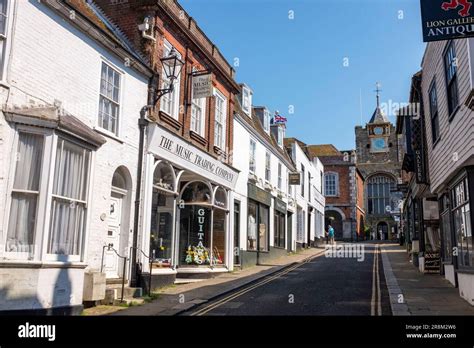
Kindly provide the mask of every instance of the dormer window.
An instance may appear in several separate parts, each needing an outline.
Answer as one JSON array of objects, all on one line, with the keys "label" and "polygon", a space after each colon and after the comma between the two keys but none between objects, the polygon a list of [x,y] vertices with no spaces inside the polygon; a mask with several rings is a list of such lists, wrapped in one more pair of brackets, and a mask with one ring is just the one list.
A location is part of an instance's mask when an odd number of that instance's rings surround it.
[{"label": "dormer window", "polygon": [[279,146],[282,147],[283,145],[284,131],[283,127],[279,126],[281,127],[278,127],[278,137],[277,141]]},{"label": "dormer window", "polygon": [[264,128],[265,131],[268,132],[270,131],[270,111],[266,109],[264,111],[264,120],[263,124]]},{"label": "dormer window", "polygon": [[244,86],[242,88],[242,108],[245,113],[250,116],[251,110],[252,99],[252,95],[250,89]]}]

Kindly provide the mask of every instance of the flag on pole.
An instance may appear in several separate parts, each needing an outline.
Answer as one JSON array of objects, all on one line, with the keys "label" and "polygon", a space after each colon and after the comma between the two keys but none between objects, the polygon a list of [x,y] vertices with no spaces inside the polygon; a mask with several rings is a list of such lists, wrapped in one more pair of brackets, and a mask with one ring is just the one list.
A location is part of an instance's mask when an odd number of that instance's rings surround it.
[{"label": "flag on pole", "polygon": [[287,118],[280,115],[279,115],[278,111],[276,111],[274,117],[274,123],[285,123],[287,122]]}]

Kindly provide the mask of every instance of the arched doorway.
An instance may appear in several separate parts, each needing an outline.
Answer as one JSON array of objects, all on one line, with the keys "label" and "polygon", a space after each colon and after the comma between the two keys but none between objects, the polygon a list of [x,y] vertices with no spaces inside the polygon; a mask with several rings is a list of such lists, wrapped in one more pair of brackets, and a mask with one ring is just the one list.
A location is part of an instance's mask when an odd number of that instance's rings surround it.
[{"label": "arched doorway", "polygon": [[131,182],[131,177],[127,168],[122,166],[117,168],[113,175],[111,189],[109,213],[107,219],[108,226],[106,240],[106,244],[112,246],[105,251],[105,258],[104,269],[107,278],[118,278],[122,277],[124,259],[118,258],[117,253],[123,256],[126,255],[128,246],[128,231],[130,227]]},{"label": "arched doorway", "polygon": [[328,224],[332,226],[335,232],[335,239],[340,241],[343,237],[343,218],[341,214],[337,211],[333,210],[326,210],[325,213],[325,224],[326,232],[328,228]]},{"label": "arched doorway", "polygon": [[388,226],[387,222],[382,221],[377,224],[377,239],[384,240],[388,239]]}]

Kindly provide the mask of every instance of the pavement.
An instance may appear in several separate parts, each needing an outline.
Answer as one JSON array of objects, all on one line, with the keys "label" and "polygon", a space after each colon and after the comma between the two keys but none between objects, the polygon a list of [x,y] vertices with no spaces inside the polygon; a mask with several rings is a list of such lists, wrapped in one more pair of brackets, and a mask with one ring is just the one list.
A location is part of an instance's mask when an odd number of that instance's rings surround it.
[{"label": "pavement", "polygon": [[249,267],[244,269],[222,274],[210,279],[186,284],[177,284],[161,290],[157,299],[145,304],[139,306],[135,306],[109,314],[122,316],[127,315],[143,315],[147,316],[162,315],[177,315],[190,310],[201,305],[251,284],[259,280],[270,276],[287,268],[303,262],[309,258],[324,254],[324,248],[311,248],[301,250],[296,253],[286,255],[272,260],[264,265]]},{"label": "pavement", "polygon": [[405,248],[396,244],[387,244],[381,244],[382,254],[382,258],[384,269],[393,315],[411,315],[415,316],[426,315],[474,315],[474,307],[464,300],[459,295],[459,290],[442,276],[438,274],[423,274],[410,262],[408,253]]}]

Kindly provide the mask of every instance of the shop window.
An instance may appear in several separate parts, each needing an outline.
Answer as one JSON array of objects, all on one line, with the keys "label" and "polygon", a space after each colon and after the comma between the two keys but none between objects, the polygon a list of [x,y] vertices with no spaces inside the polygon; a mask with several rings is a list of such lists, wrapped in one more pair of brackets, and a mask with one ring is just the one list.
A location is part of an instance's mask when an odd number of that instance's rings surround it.
[{"label": "shop window", "polygon": [[284,248],[285,246],[285,214],[283,214],[275,210],[274,215],[274,246]]},{"label": "shop window", "polygon": [[174,171],[171,165],[167,164],[166,162],[160,161],[156,166],[154,171],[153,178],[153,185],[160,189],[163,189],[172,192],[176,191],[175,183],[176,179]]},{"label": "shop window", "polygon": [[254,251],[258,250],[257,249],[257,212],[258,206],[256,203],[249,201],[248,204],[248,223],[247,246],[247,250]]},{"label": "shop window", "polygon": [[187,205],[180,209],[180,222],[179,226],[180,234],[179,238],[180,250],[179,260],[181,265],[198,266],[205,265],[209,266],[211,263],[211,255],[210,251],[211,245],[211,208],[209,207],[197,205]]},{"label": "shop window", "polygon": [[227,195],[226,191],[222,188],[221,187],[217,187],[215,191],[214,198],[214,205],[219,208],[223,209],[227,209]]},{"label": "shop window", "polygon": [[212,246],[212,264],[216,266],[223,265],[225,264],[225,259],[226,231],[227,211],[220,209],[214,209],[213,216]]},{"label": "shop window", "polygon": [[449,200],[448,195],[443,195],[440,202],[440,206],[442,211],[440,215],[440,220],[442,231],[443,248],[442,257],[444,262],[451,263],[452,261],[452,255],[453,247],[452,238],[450,217]]},{"label": "shop window", "polygon": [[150,232],[150,254],[154,263],[158,265],[158,267],[171,267],[172,235],[174,199],[172,194],[165,192],[154,187],[152,197],[151,219]]},{"label": "shop window", "polygon": [[467,178],[465,178],[453,188],[452,192],[453,208],[452,212],[454,227],[457,243],[458,263],[460,267],[473,267],[472,235],[472,231],[469,200],[467,187],[468,188]]},{"label": "shop window", "polygon": [[208,185],[202,182],[197,181],[191,183],[187,185],[182,194],[181,199],[184,203],[201,204],[205,204],[212,205],[212,196],[211,191]]}]

